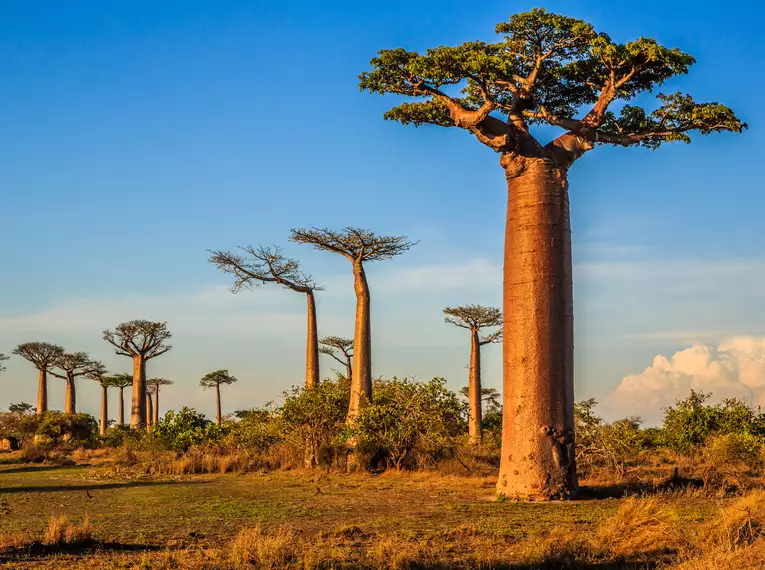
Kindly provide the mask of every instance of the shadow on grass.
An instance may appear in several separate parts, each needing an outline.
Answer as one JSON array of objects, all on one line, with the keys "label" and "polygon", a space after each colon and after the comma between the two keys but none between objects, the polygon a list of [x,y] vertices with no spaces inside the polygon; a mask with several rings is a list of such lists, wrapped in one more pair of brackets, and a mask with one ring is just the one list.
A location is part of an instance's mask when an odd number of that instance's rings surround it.
[{"label": "shadow on grass", "polygon": [[126,544],[114,542],[102,542],[90,539],[69,544],[49,545],[38,542],[29,543],[22,546],[0,550],[0,563],[15,561],[22,559],[39,558],[61,554],[80,555],[91,555],[97,552],[153,552],[167,550],[167,546],[147,544]]},{"label": "shadow on grass", "polygon": [[[40,472],[61,469],[74,467],[70,465],[30,465],[26,464],[22,466],[13,467],[7,469],[3,468],[3,464],[0,464],[0,476],[4,474],[36,472]],[[77,466],[78,467],[85,467],[87,465]],[[4,465],[11,465],[9,462]]]},{"label": "shadow on grass", "polygon": [[123,483],[118,483],[75,485],[41,486],[27,486],[0,488],[0,494],[21,493],[60,492],[95,491],[136,487],[163,486],[170,485],[201,485],[209,483],[209,481],[160,481],[130,481]]}]

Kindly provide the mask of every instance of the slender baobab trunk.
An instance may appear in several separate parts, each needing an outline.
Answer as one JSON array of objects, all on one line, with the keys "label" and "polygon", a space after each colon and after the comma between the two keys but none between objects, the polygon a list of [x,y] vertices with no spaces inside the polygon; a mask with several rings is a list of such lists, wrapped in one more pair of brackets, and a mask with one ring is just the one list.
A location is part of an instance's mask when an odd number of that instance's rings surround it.
[{"label": "slender baobab trunk", "polygon": [[120,387],[119,398],[119,424],[125,426],[124,417],[124,387]]},{"label": "slender baobab trunk", "polygon": [[76,413],[76,393],[75,380],[73,376],[67,374],[66,381],[65,413],[70,414]]},{"label": "slender baobab trunk", "polygon": [[148,430],[153,424],[154,414],[152,397],[151,393],[147,391],[146,394],[146,417],[147,419],[146,424]]},{"label": "slender baobab trunk", "polygon": [[475,444],[480,443],[482,436],[482,429],[481,425],[482,417],[480,354],[481,348],[478,330],[476,329],[471,331],[471,346],[468,395],[469,405],[469,421],[468,425],[470,442]]},{"label": "slender baobab trunk", "polygon": [[346,356],[346,377],[349,382],[351,381],[352,377],[352,373],[353,369],[352,364],[352,360]]},{"label": "slender baobab trunk", "polygon": [[131,427],[135,429],[141,429],[146,427],[146,361],[144,355],[136,355],[134,359],[133,388],[132,398],[131,421]]},{"label": "slender baobab trunk", "polygon": [[307,292],[307,311],[308,315],[307,330],[306,363],[306,388],[313,388],[320,381],[319,358],[319,350],[315,299],[312,289]]},{"label": "slender baobab trunk", "polygon": [[108,420],[108,402],[107,391],[108,387],[102,384],[102,398],[101,407],[100,430],[100,435],[104,436],[107,428]]},{"label": "slender baobab trunk", "polygon": [[504,321],[503,366],[504,379],[502,448],[498,492],[509,497],[544,499],[566,498],[577,492],[574,456],[573,405],[573,316],[571,250],[568,193],[566,172],[547,159],[525,159],[523,166],[507,165],[508,193],[504,270]]},{"label": "slender baobab trunk", "polygon": [[372,399],[371,341],[370,300],[369,288],[362,263],[358,260],[354,265],[354,274],[355,280],[354,287],[357,299],[354,341],[354,348],[351,383],[351,391],[348,418],[351,422],[359,413],[360,409],[367,405]]},{"label": "slender baobab trunk", "polygon": [[217,414],[216,412],[217,425],[220,426],[222,425],[222,416],[221,401],[220,388],[220,384],[216,384],[216,406]]},{"label": "slender baobab trunk", "polygon": [[39,370],[38,400],[37,407],[37,414],[41,415],[47,412],[47,370]]},{"label": "slender baobab trunk", "polygon": [[155,424],[159,421],[160,393],[160,388],[158,384],[155,396],[155,402],[153,420],[153,424]]}]

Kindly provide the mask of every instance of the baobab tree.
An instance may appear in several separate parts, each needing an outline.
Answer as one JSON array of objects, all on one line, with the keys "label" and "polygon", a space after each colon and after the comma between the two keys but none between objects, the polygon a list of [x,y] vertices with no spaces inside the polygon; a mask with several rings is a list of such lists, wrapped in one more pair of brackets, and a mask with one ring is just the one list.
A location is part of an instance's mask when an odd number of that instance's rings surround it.
[{"label": "baobab tree", "polygon": [[358,414],[361,408],[371,401],[372,395],[370,292],[365,272],[364,263],[389,259],[409,250],[414,243],[407,241],[406,236],[378,236],[369,230],[351,227],[346,227],[339,231],[316,228],[291,230],[291,241],[301,244],[311,244],[317,249],[339,254],[347,258],[353,264],[354,288],[357,300],[354,339],[350,405],[347,419],[352,422]]},{"label": "baobab tree", "polygon": [[146,426],[148,431],[153,425],[154,423],[154,414],[153,395],[155,391],[154,387],[147,384],[145,395],[146,403]]},{"label": "baobab tree", "polygon": [[97,361],[93,361],[86,352],[77,352],[73,353],[64,353],[59,355],[54,361],[53,366],[62,372],[57,374],[53,369],[49,370],[50,374],[56,377],[63,379],[66,383],[65,412],[69,414],[76,414],[76,386],[75,379],[81,376],[85,376],[91,373],[105,372],[103,364]]},{"label": "baobab tree", "polygon": [[319,363],[319,355],[315,293],[322,288],[317,286],[311,276],[301,272],[298,260],[285,257],[279,247],[240,247],[247,257],[226,251],[213,251],[209,260],[225,273],[234,275],[235,281],[232,290],[235,294],[243,289],[271,282],[296,292],[306,294],[307,304],[306,380],[306,387],[310,388],[316,385],[320,380]]},{"label": "baobab tree", "polygon": [[124,416],[124,388],[133,385],[133,375],[122,373],[110,377],[110,381],[111,385],[119,389],[119,400],[118,423],[121,425],[125,425]]},{"label": "baobab tree", "polygon": [[154,397],[154,404],[153,408],[154,412],[153,417],[153,423],[158,423],[160,414],[159,410],[160,406],[160,387],[172,385],[173,381],[163,378],[149,378],[147,381],[147,385]]},{"label": "baobab tree", "polygon": [[486,344],[497,342],[501,339],[502,329],[497,330],[484,337],[480,337],[480,331],[485,328],[502,326],[502,313],[498,308],[475,305],[467,305],[458,307],[446,307],[443,311],[447,316],[444,321],[470,331],[471,341],[468,392],[469,415],[468,420],[468,430],[470,441],[478,444],[482,438],[482,431],[481,427],[482,415],[481,353],[481,347]]},{"label": "baobab tree", "polygon": [[47,397],[47,373],[57,360],[65,352],[61,346],[43,342],[31,342],[20,344],[13,352],[14,355],[18,355],[34,364],[39,372],[37,411],[38,416],[43,414],[48,410]]},{"label": "baobab tree", "polygon": [[102,391],[100,419],[100,427],[99,431],[101,436],[105,435],[108,424],[108,388],[114,385],[112,381],[113,377],[107,376],[106,367],[99,363],[99,366],[95,366],[85,374],[87,378],[96,382],[100,385]]},{"label": "baobab tree", "polygon": [[[320,345],[319,352],[328,355],[345,367],[346,371],[346,378],[349,382],[352,378],[353,340],[335,336],[328,336],[319,340]],[[339,352],[342,356],[342,359],[338,354]]]},{"label": "baobab tree", "polygon": [[136,429],[145,428],[147,423],[146,408],[146,364],[148,360],[155,358],[171,350],[172,346],[165,343],[172,336],[165,322],[156,322],[144,320],[135,320],[120,324],[113,330],[104,331],[103,338],[115,347],[117,354],[131,357],[133,361],[133,386],[131,416],[131,427]]},{"label": "baobab tree", "polygon": [[[424,100],[403,102],[386,113],[384,118],[418,126],[424,124],[462,128],[496,153],[507,180],[508,190],[504,261],[503,428],[501,461],[497,492],[509,497],[549,499],[570,497],[577,490],[573,425],[573,317],[571,248],[567,172],[574,162],[597,145],[640,146],[654,149],[666,142],[690,142],[690,133],[740,132],[746,127],[729,108],[717,103],[697,103],[689,94],[660,94],[654,111],[623,102],[654,89],[673,76],[684,74],[696,60],[680,50],[667,48],[646,37],[621,45],[583,21],[537,9],[512,16],[495,28],[503,38],[494,44],[476,40],[454,47],[440,46],[422,54],[400,48],[383,50],[371,62],[372,70],[360,74],[360,89],[373,93],[391,93]],[[561,128],[564,132],[545,145],[530,132],[536,124]]]},{"label": "baobab tree", "polygon": [[10,357],[5,355],[5,354],[0,353],[0,372],[4,372],[6,369],[5,364],[4,366],[3,362],[8,360]]},{"label": "baobab tree", "polygon": [[200,381],[200,385],[203,389],[214,388],[216,392],[216,418],[218,426],[222,425],[222,414],[220,390],[220,386],[232,384],[238,381],[238,379],[229,374],[229,370],[219,370],[206,374]]}]

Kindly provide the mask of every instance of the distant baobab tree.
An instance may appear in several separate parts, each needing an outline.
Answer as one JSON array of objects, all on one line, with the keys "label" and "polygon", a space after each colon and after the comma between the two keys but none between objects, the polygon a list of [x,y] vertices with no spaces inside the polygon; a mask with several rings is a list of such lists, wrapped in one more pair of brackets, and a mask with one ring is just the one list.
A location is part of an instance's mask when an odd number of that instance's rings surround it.
[{"label": "distant baobab tree", "polygon": [[6,369],[5,364],[4,366],[3,362],[9,360],[10,357],[5,355],[5,354],[0,353],[0,372],[4,372]]},{"label": "distant baobab tree", "polygon": [[64,354],[64,348],[58,345],[42,342],[21,343],[13,352],[14,355],[18,355],[34,364],[39,372],[38,397],[37,406],[37,414],[41,415],[46,412],[48,408],[47,389],[47,373],[61,355]]},{"label": "distant baobab tree", "polygon": [[[336,336],[328,336],[319,340],[320,345],[319,352],[328,355],[341,364],[345,366],[346,370],[346,379],[350,382],[352,375],[353,344],[354,340]],[[342,358],[338,356],[338,351],[342,356]]]},{"label": "distant baobab tree", "polygon": [[414,244],[404,236],[378,236],[369,230],[351,227],[346,227],[339,231],[315,228],[291,230],[291,241],[302,244],[309,244],[320,250],[328,251],[345,257],[353,264],[354,288],[357,300],[354,338],[350,404],[348,415],[349,422],[354,420],[360,411],[372,398],[372,376],[370,292],[365,272],[364,263],[389,259],[401,254],[410,249]]},{"label": "distant baobab tree", "polygon": [[222,414],[220,390],[220,385],[231,385],[239,380],[230,374],[228,370],[222,369],[206,374],[200,381],[200,385],[203,389],[214,388],[216,393],[216,418],[218,426],[222,425]]},{"label": "distant baobab tree", "polygon": [[124,388],[133,385],[133,375],[122,373],[112,376],[110,379],[111,385],[119,389],[119,400],[118,423],[121,425],[125,425],[124,414]]},{"label": "distant baobab tree", "polygon": [[[501,395],[497,389],[491,388],[482,388],[481,391],[482,409],[485,409],[489,412],[499,412],[501,409],[500,401]],[[467,400],[469,399],[469,386],[460,387],[459,393]]]},{"label": "distant baobab tree", "polygon": [[109,387],[113,386],[112,379],[114,377],[107,376],[107,372],[105,366],[101,365],[99,366],[95,366],[86,373],[86,377],[98,383],[102,390],[99,432],[101,436],[105,435],[108,424],[108,396],[107,392]]},{"label": "distant baobab tree", "polygon": [[120,324],[113,330],[104,331],[103,338],[115,347],[117,354],[132,357],[134,366],[131,417],[131,427],[136,429],[145,428],[147,424],[146,397],[146,364],[148,360],[155,358],[171,350],[172,346],[165,343],[172,336],[165,322],[156,322],[144,320],[135,320]]},{"label": "distant baobab tree", "polygon": [[471,341],[469,373],[468,396],[469,409],[468,432],[471,443],[479,443],[482,438],[482,430],[481,426],[482,416],[481,356],[481,346],[499,341],[502,334],[502,329],[493,332],[485,337],[480,337],[480,331],[484,328],[502,326],[502,312],[497,308],[478,305],[467,305],[458,307],[446,307],[443,311],[447,316],[444,321],[470,331]]},{"label": "distant baobab tree", "polygon": [[306,387],[310,388],[316,385],[320,380],[317,322],[315,292],[321,290],[309,275],[301,272],[298,260],[285,257],[279,247],[249,246],[240,248],[247,257],[227,251],[213,251],[209,261],[213,263],[222,271],[236,278],[231,290],[235,293],[247,288],[270,282],[278,284],[293,291],[306,295],[307,303],[306,381]]},{"label": "distant baobab tree", "polygon": [[145,395],[146,401],[146,426],[148,430],[153,426],[155,414],[154,410],[153,399],[153,395],[155,392],[155,388],[147,384]]},{"label": "distant baobab tree", "polygon": [[154,397],[154,404],[153,409],[154,411],[152,423],[156,424],[159,420],[160,414],[160,387],[172,385],[173,381],[163,378],[149,378],[147,381],[147,385]]},{"label": "distant baobab tree", "polygon": [[[638,146],[654,149],[669,141],[689,142],[692,130],[703,135],[725,131],[740,133],[746,127],[730,108],[715,102],[701,104],[685,93],[660,94],[654,111],[623,102],[645,95],[673,77],[686,74],[695,61],[692,56],[645,37],[620,45],[584,21],[537,9],[513,15],[495,28],[503,37],[497,42],[470,41],[457,46],[441,46],[419,53],[401,48],[381,50],[371,61],[371,70],[360,74],[360,88],[371,93],[394,93],[407,98],[385,114],[385,118],[417,126],[425,124],[464,129],[497,154],[506,178],[508,195],[504,248],[503,437],[497,492],[510,498],[535,499],[568,498],[577,492],[574,444],[573,335],[573,296],[568,171],[580,157],[599,145]],[[531,131],[537,124],[560,128],[563,132],[548,143],[540,142]]]},{"label": "distant baobab tree", "polygon": [[86,352],[77,352],[73,353],[64,353],[59,355],[56,359],[53,366],[63,373],[54,372],[52,368],[49,372],[52,375],[66,381],[65,413],[72,414],[76,413],[76,386],[75,379],[81,376],[85,376],[93,372],[99,372],[105,370],[100,362],[91,360],[89,356]]}]

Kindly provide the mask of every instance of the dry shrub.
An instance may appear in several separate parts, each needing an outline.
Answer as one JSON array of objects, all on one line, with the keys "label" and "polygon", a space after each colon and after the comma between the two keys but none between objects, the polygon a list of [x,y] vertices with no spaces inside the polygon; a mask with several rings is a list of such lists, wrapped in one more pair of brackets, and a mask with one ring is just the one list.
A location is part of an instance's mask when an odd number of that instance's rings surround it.
[{"label": "dry shrub", "polygon": [[0,550],[20,548],[26,546],[29,542],[28,537],[24,534],[20,532],[16,532],[12,533],[8,533],[0,534]]},{"label": "dry shrub", "polygon": [[765,541],[765,491],[758,491],[747,494],[731,505],[722,509],[720,515],[707,526],[707,543],[712,543],[725,550],[730,551],[752,544],[757,541]]},{"label": "dry shrub", "polygon": [[700,555],[699,557],[671,566],[669,570],[762,570],[765,566],[765,540],[761,539],[746,547],[732,550],[719,549],[713,549]]},{"label": "dry shrub", "polygon": [[284,568],[297,559],[297,555],[301,548],[296,532],[292,527],[282,526],[273,532],[267,533],[259,526],[242,530],[231,544],[230,555],[231,561],[239,567],[246,567],[251,564],[263,570]]},{"label": "dry shrub", "polygon": [[543,537],[539,536],[531,537],[516,547],[516,556],[522,564],[533,566],[543,564],[560,564],[562,568],[584,561],[589,560],[600,554],[591,542],[583,538],[564,535],[559,532],[553,536]]},{"label": "dry shrub", "polygon": [[676,510],[655,498],[641,498],[631,497],[624,501],[615,515],[604,521],[597,530],[595,541],[599,548],[620,556],[628,556],[653,552],[680,550],[686,545]]},{"label": "dry shrub", "polygon": [[424,567],[428,567],[437,561],[438,555],[425,544],[396,537],[387,537],[374,542],[368,549],[366,558],[373,568],[383,568],[393,570],[407,570]]},{"label": "dry shrub", "polygon": [[47,545],[61,545],[78,543],[90,540],[92,537],[92,532],[88,518],[86,517],[81,524],[71,523],[65,515],[58,517],[51,517],[42,542]]}]

